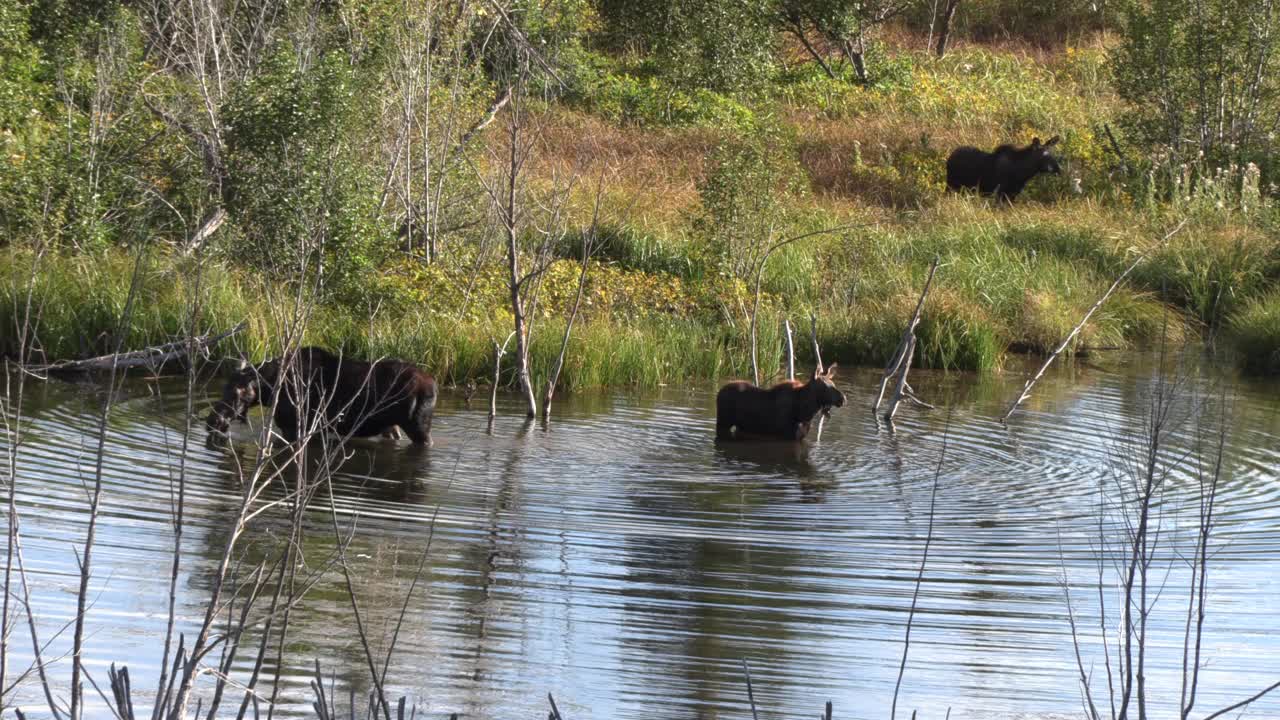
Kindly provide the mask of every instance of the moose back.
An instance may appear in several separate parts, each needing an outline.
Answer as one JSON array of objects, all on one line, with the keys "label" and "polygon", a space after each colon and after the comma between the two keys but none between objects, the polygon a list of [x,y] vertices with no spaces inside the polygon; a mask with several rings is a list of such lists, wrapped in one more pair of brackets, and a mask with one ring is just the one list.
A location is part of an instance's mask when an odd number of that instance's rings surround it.
[{"label": "moose back", "polygon": [[809,382],[785,381],[767,389],[761,388],[745,381],[734,381],[723,386],[717,395],[716,440],[767,439],[789,441],[800,441],[807,435],[811,421],[818,412],[844,405],[845,397],[832,383],[835,367],[834,363],[825,373],[816,373]]},{"label": "moose back", "polygon": [[416,444],[429,444],[431,426],[437,395],[436,381],[411,363],[402,360],[386,359],[370,362],[337,356],[319,347],[304,347],[293,356],[274,359],[259,366],[242,368],[225,383],[220,401],[215,402],[206,424],[211,433],[226,433],[232,420],[244,420],[248,410],[255,405],[274,406],[273,419],[280,434],[290,442],[296,441],[300,433],[327,431],[346,436],[364,437],[382,434],[399,427]]}]

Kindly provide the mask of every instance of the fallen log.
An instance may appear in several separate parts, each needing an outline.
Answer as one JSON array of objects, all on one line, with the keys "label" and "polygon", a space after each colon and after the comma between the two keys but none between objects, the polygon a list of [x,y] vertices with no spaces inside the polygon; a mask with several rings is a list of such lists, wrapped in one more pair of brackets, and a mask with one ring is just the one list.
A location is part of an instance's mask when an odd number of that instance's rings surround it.
[{"label": "fallen log", "polygon": [[42,365],[30,366],[26,369],[30,372],[41,374],[73,374],[136,367],[157,368],[165,363],[185,357],[191,351],[202,352],[220,341],[243,331],[247,326],[247,322],[242,322],[231,329],[217,334],[209,334],[124,353],[106,355],[80,360],[68,360]]}]

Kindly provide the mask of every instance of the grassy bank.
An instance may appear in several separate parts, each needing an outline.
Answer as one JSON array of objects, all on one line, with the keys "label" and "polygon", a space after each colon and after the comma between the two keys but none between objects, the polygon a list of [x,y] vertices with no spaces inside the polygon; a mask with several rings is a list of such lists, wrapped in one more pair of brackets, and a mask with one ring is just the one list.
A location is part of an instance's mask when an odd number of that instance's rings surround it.
[{"label": "grassy bank", "polygon": [[[857,83],[842,63],[830,78],[813,64],[790,64],[750,91],[729,92],[673,86],[643,57],[588,52],[573,87],[561,96],[529,102],[535,141],[525,169],[528,220],[521,252],[529,268],[543,233],[559,232],[553,263],[530,294],[533,371],[541,378],[557,354],[564,321],[577,291],[579,240],[591,222],[599,186],[601,231],[563,378],[567,386],[654,385],[748,374],[754,267],[767,239],[824,228],[850,228],[807,238],[772,254],[763,274],[759,338],[764,375],[778,367],[783,318],[802,326],[801,364],[808,364],[807,319],[816,314],[825,357],[847,364],[883,365],[894,350],[933,258],[942,265],[920,331],[918,365],[992,372],[1010,352],[1044,352],[1055,346],[1139,253],[1149,256],[1069,348],[1142,348],[1166,333],[1178,341],[1209,330],[1235,344],[1247,370],[1266,371],[1280,352],[1275,287],[1280,277],[1280,209],[1255,170],[1163,165],[1160,157],[1123,148],[1131,171],[1122,173],[1102,130],[1122,109],[1110,85],[1111,36],[1096,35],[1046,49],[1013,44],[963,45],[937,60],[908,35],[879,45],[875,82]],[[129,348],[167,340],[188,330],[193,299],[200,298],[200,331],[249,322],[249,331],[222,350],[260,359],[275,353],[288,332],[296,279],[264,265],[294,252],[301,232],[325,236],[326,291],[311,303],[303,339],[363,354],[413,358],[452,384],[492,376],[492,341],[505,339],[512,325],[504,253],[479,177],[495,172],[505,147],[502,132],[485,132],[450,178],[452,195],[442,195],[458,230],[440,234],[438,255],[429,263],[396,232],[395,193],[380,198],[368,188],[400,171],[378,166],[389,128],[355,122],[344,163],[365,162],[351,187],[332,181],[297,203],[285,172],[296,146],[282,144],[284,155],[255,157],[239,180],[253,190],[210,243],[203,271],[176,251],[186,237],[147,219],[90,228],[34,220],[1,251],[2,317],[20,317],[38,242],[51,249],[39,262],[33,295],[40,307],[36,347],[49,360],[107,352],[127,298],[138,247],[145,247],[136,304],[122,341]],[[944,158],[956,144],[990,145],[1061,134],[1062,176],[1037,178],[1013,207],[943,191]],[[14,354],[17,340],[13,322],[0,329],[0,352]],[[1184,219],[1185,229],[1162,247],[1155,240]],[[558,192],[565,201],[549,216],[538,207]],[[304,163],[298,177],[324,175]]]},{"label": "grassy bank", "polygon": [[[1010,350],[1047,351],[1065,335],[1137,252],[1152,249],[1152,256],[1086,327],[1072,349],[1144,347],[1164,333],[1185,339],[1223,313],[1249,358],[1266,358],[1276,343],[1276,295],[1248,302],[1267,284],[1271,257],[1262,234],[1247,237],[1216,224],[1197,223],[1163,248],[1150,248],[1165,219],[1153,217],[1123,229],[1116,218],[1084,201],[999,211],[955,197],[907,222],[888,222],[796,246],[767,266],[758,332],[764,376],[775,372],[782,359],[781,319],[796,324],[801,367],[809,365],[808,316],[816,312],[824,357],[847,364],[883,364],[892,353],[918,295],[929,262],[936,256],[943,263],[920,329],[921,366],[981,370],[997,369]],[[138,259],[119,250],[87,255],[4,250],[0,313],[19,318],[31,277],[35,277],[36,346],[48,359],[83,356],[109,351],[137,268],[136,300],[123,336],[125,347],[141,347],[181,336],[190,324],[193,298],[201,298],[198,331],[219,330],[247,320],[248,331],[218,350],[259,360],[277,353],[295,318],[296,294],[216,261],[201,268],[156,249]],[[695,263],[676,263],[688,250],[688,240],[658,241],[633,228],[603,247],[591,272],[581,318],[572,336],[563,376],[565,387],[648,386],[749,375],[749,287],[700,275]],[[365,355],[412,358],[451,384],[491,378],[493,346],[511,332],[500,265],[427,265],[415,262],[393,266],[381,277],[374,306],[308,301],[302,340]],[[559,351],[564,319],[575,295],[578,265],[567,258],[557,261],[544,277],[534,317],[531,361],[535,377],[544,378]],[[4,333],[3,353],[15,353],[13,332]],[[1216,291],[1226,283],[1237,290],[1224,296]],[[1250,360],[1249,368],[1264,369],[1266,361]]]},{"label": "grassy bank", "polygon": [[1252,373],[1273,375],[1280,372],[1280,290],[1273,290],[1269,294],[1252,300],[1234,316],[1229,329],[1229,336],[1240,358],[1242,366]]}]

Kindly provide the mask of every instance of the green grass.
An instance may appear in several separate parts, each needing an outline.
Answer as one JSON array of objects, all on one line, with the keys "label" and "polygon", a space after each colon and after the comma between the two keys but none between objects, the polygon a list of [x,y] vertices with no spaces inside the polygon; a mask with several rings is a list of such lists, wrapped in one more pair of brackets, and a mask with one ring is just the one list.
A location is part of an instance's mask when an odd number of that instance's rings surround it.
[{"label": "green grass", "polygon": [[[1275,324],[1280,261],[1275,200],[1233,204],[1226,184],[1215,195],[1164,197],[1120,184],[1099,132],[1117,110],[1101,42],[1092,45],[1029,58],[1024,50],[963,46],[940,60],[903,48],[878,58],[877,80],[869,86],[827,77],[813,65],[794,66],[760,92],[735,98],[709,92],[674,94],[644,68],[597,57],[604,74],[546,113],[546,165],[531,165],[531,183],[547,182],[546,167],[591,161],[608,181],[583,315],[572,338],[562,378],[567,386],[658,385],[749,374],[746,313],[753,300],[753,278],[726,278],[708,250],[697,193],[713,147],[757,124],[779,123],[795,135],[794,156],[778,159],[799,169],[810,186],[787,202],[788,232],[861,223],[863,228],[801,240],[771,255],[764,276],[759,340],[767,376],[780,352],[782,318],[807,326],[809,314],[817,314],[825,360],[881,366],[895,349],[934,257],[942,264],[919,328],[918,366],[983,371],[998,369],[1009,351],[1046,352],[1057,345],[1138,253],[1150,253],[1124,286],[1096,313],[1069,349],[1148,347],[1165,333],[1187,339],[1202,329],[1227,328],[1250,368],[1271,368],[1280,346]],[[371,291],[363,305],[324,304],[310,315],[303,339],[370,356],[397,356],[418,361],[449,383],[491,377],[493,341],[505,339],[511,325],[502,252],[477,255],[476,243],[457,242],[431,265],[398,255],[358,285]],[[129,348],[165,341],[188,331],[192,297],[201,297],[201,333],[248,321],[250,330],[221,349],[259,359],[279,352],[293,299],[285,288],[263,286],[252,272],[213,262],[197,280],[193,266],[155,250],[141,264],[139,299],[122,339]],[[40,307],[36,345],[50,360],[109,351],[126,298],[135,260],[121,249],[80,255],[52,254],[42,260],[33,290]],[[942,167],[948,150],[959,143],[985,145],[1061,133],[1064,177],[1037,179],[1013,208],[942,192]],[[570,229],[554,248],[558,260],[543,276],[530,358],[535,376],[545,376],[559,349],[563,317],[576,292],[581,237],[592,216],[587,182],[568,209]],[[0,314],[17,318],[35,256],[18,242],[0,252]],[[0,328],[0,353],[16,352],[13,324]],[[1189,224],[1163,248],[1154,241],[1184,217]],[[1072,178],[1080,178],[1083,198],[1067,192]],[[807,340],[798,343],[803,363],[811,363]]]},{"label": "green grass", "polygon": [[1229,322],[1229,337],[1242,367],[1246,372],[1262,375],[1273,375],[1280,372],[1280,289],[1272,291],[1249,302]]}]

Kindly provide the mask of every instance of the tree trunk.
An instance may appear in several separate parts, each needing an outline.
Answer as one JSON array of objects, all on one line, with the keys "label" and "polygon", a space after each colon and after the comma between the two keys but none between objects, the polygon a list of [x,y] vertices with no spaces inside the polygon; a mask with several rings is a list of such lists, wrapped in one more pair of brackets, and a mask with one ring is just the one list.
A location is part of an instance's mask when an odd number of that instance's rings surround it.
[{"label": "tree trunk", "polygon": [[846,41],[844,44],[844,51],[848,59],[854,68],[856,77],[860,83],[865,84],[868,82],[868,74],[865,62],[865,46],[860,32],[857,41]]},{"label": "tree trunk", "polygon": [[805,49],[831,79],[835,79],[837,77],[827,61],[813,46],[806,35],[804,28],[798,16],[792,15],[787,15],[786,20],[790,31],[801,43]]},{"label": "tree trunk", "polygon": [[520,128],[518,108],[513,106],[509,119],[509,160],[506,205],[504,223],[507,238],[510,301],[513,315],[516,340],[516,366],[520,387],[527,400],[527,417],[536,418],[537,403],[530,377],[528,352],[529,341],[523,304],[520,291],[522,286],[520,270],[517,224],[517,198],[518,178],[521,164],[519,156]]},{"label": "tree trunk", "polygon": [[941,58],[945,55],[950,34],[953,19],[961,0],[947,0],[947,2],[941,20],[936,48],[936,57]]}]

